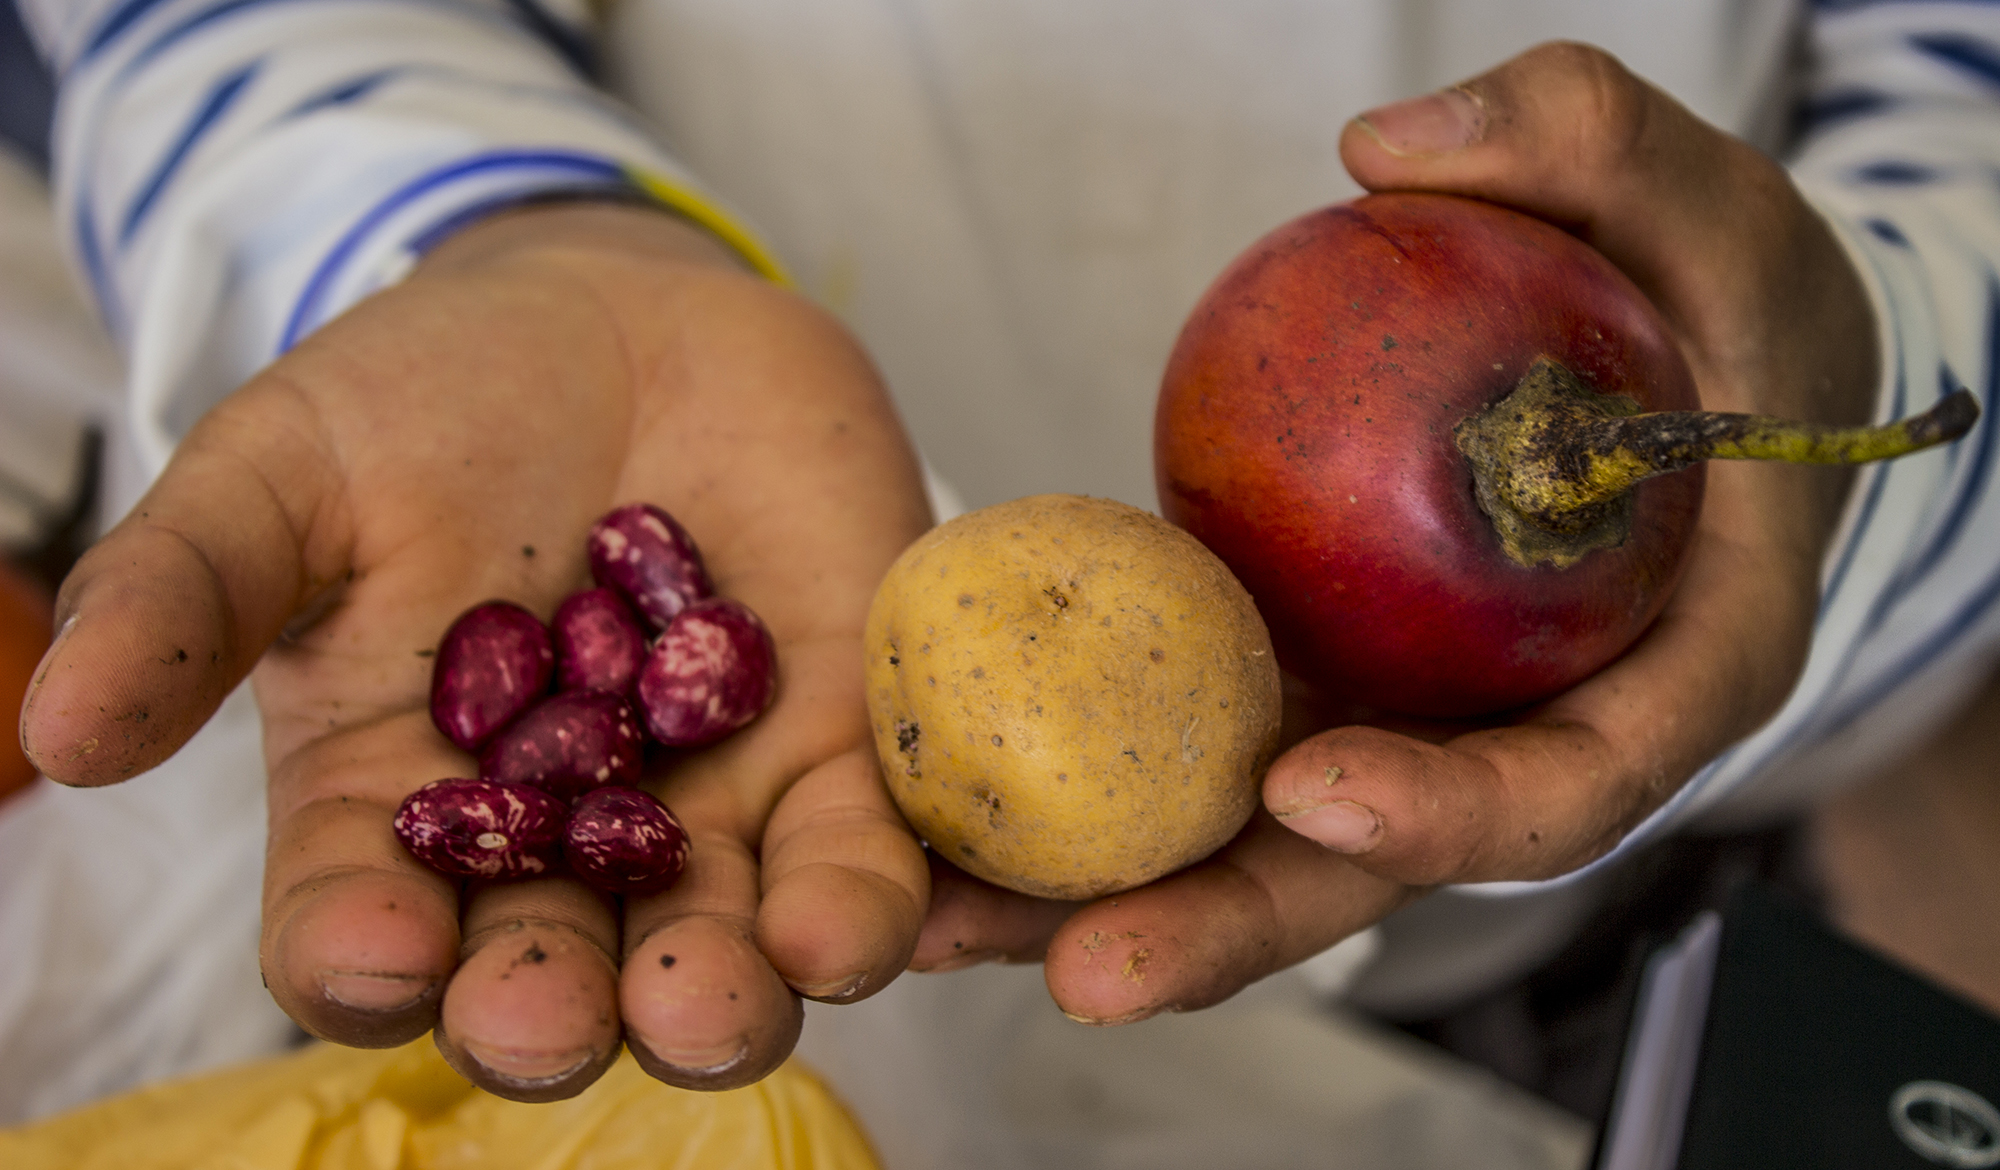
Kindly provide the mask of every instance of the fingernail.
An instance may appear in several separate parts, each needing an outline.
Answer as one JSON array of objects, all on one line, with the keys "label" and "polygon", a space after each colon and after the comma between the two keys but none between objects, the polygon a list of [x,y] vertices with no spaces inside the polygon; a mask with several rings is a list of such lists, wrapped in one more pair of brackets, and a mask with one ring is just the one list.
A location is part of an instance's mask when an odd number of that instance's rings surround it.
[{"label": "fingernail", "polygon": [[1151,1017],[1166,1009],[1166,1005],[1152,1005],[1117,1017],[1101,1018],[1087,1016],[1063,1010],[1065,1017],[1076,1023],[1094,1027],[1108,1027],[1137,1022]]},{"label": "fingernail", "polygon": [[530,1087],[553,1082],[574,1074],[592,1062],[598,1054],[588,1047],[551,1052],[546,1050],[506,1048],[469,1040],[459,1040],[462,1050],[483,1068],[498,1078],[523,1087]]},{"label": "fingernail", "polygon": [[1480,141],[1487,125],[1484,107],[1474,95],[1463,89],[1449,89],[1370,110],[1356,119],[1390,154],[1402,157],[1447,153]]},{"label": "fingernail", "polygon": [[1353,801],[1340,800],[1294,813],[1280,814],[1279,818],[1286,827],[1335,851],[1348,854],[1368,853],[1379,844],[1383,828],[1382,820],[1374,810]]},{"label": "fingernail", "polygon": [[996,950],[976,950],[953,954],[942,961],[927,967],[920,968],[912,967],[912,971],[923,974],[940,974],[959,970],[986,963],[998,962],[1004,958],[1003,952]]},{"label": "fingernail", "polygon": [[685,1049],[669,1048],[647,1042],[642,1035],[639,1039],[658,1059],[690,1073],[703,1074],[717,1074],[728,1070],[746,1059],[749,1053],[749,1045],[746,1040],[736,1039],[714,1047]]},{"label": "fingernail", "polygon": [[26,736],[26,728],[29,714],[34,708],[37,696],[52,666],[56,654],[76,625],[79,616],[73,613],[61,625],[31,676],[31,682],[22,704],[19,728],[21,749],[30,761],[36,764],[38,771],[43,771]]},{"label": "fingernail", "polygon": [[353,1010],[377,1013],[389,1012],[412,1006],[424,997],[435,984],[435,980],[428,976],[342,971],[321,971],[318,977],[321,988],[326,997],[336,1003]]},{"label": "fingernail", "polygon": [[860,991],[868,982],[868,972],[863,973],[817,984],[803,985],[794,985],[795,990],[802,996],[815,999],[843,999]]}]

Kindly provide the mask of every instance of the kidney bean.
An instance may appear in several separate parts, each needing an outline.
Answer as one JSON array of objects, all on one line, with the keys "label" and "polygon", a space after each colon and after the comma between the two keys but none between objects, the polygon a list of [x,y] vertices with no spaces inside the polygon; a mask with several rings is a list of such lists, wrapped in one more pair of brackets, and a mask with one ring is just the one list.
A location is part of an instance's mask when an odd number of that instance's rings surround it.
[{"label": "kidney bean", "polygon": [[466,611],[447,630],[436,652],[429,705],[435,725],[458,746],[472,752],[548,691],[554,670],[554,651],[549,631],[534,614],[517,604],[493,600]]},{"label": "kidney bean", "polygon": [[631,704],[621,696],[592,691],[569,691],[546,698],[519,717],[488,743],[479,758],[482,779],[533,786],[567,802],[596,787],[608,784],[627,785],[637,783],[642,768],[645,739],[642,724]]},{"label": "kidney bean", "polygon": [[687,832],[669,808],[642,789],[605,786],[580,797],[570,815],[564,836],[564,852],[572,870],[584,881],[607,892],[628,895],[659,893],[672,886],[681,874],[688,855]]},{"label": "kidney bean", "polygon": [[568,806],[537,788],[482,779],[453,778],[433,782],[404,798],[392,824],[396,835],[408,851],[431,868],[447,875],[505,880],[531,877],[551,871],[558,863]]},{"label": "kidney bean", "polygon": [[729,598],[710,598],[690,605],[678,614],[656,642],[640,674],[638,692],[649,730],[656,740],[669,746],[693,746],[711,742],[752,721],[770,702],[775,692],[776,656],[771,636],[761,620],[747,607]]},{"label": "kidney bean", "polygon": [[595,522],[587,541],[587,555],[595,583],[619,590],[656,630],[664,628],[686,605],[711,595],[713,590],[697,548],[688,533],[664,509],[642,503],[619,507]]},{"label": "kidney bean", "polygon": [[560,691],[591,690],[624,695],[631,694],[647,651],[647,636],[632,608],[615,589],[601,587],[572,593],[558,608],[550,621],[556,656],[556,685]]}]

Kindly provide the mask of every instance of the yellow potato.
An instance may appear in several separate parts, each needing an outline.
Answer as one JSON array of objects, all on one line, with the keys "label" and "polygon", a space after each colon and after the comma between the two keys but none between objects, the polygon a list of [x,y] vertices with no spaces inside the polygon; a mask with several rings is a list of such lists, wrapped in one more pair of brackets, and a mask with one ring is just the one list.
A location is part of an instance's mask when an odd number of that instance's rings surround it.
[{"label": "yellow potato", "polygon": [[1082,900],[1142,884],[1207,856],[1241,829],[1257,803],[1260,779],[1276,745],[1281,689],[1269,637],[1247,593],[1218,559],[1189,535],[1147,512],[1104,499],[1049,494],[1018,500],[962,516],[919,538],[893,565],[873,601],[866,629],[868,703],[878,752],[891,792],[908,820],[942,857],[988,881],[1038,896]]}]

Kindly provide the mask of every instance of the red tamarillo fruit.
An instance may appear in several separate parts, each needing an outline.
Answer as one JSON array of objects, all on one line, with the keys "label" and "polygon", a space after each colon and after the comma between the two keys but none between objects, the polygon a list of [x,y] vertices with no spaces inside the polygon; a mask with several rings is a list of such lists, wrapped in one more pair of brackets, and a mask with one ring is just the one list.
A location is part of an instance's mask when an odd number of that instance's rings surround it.
[{"label": "red tamarillo fruit", "polygon": [[1326,694],[1381,710],[1440,717],[1485,715],[1562,693],[1622,654],[1652,623],[1677,585],[1703,498],[1703,460],[1719,458],[1842,464],[1896,456],[1962,435],[1978,412],[1969,394],[1950,396],[1933,411],[1881,428],[1819,426],[1760,416],[1701,412],[1694,382],[1668,323],[1626,276],[1587,244],[1551,225],[1491,204],[1430,193],[1372,195],[1300,217],[1258,240],[1221,274],[1189,316],[1165,371],[1155,424],[1155,466],[1163,516],[1211,547],[1248,589],[1269,627],[1279,662]]},{"label": "red tamarillo fruit", "polygon": [[583,795],[572,810],[564,833],[564,852],[572,870],[585,882],[607,892],[623,895],[660,893],[675,884],[684,868],[688,853],[688,838],[684,828],[668,807],[642,789],[606,786]]},{"label": "red tamarillo fruit", "polygon": [[776,656],[771,636],[761,620],[747,607],[729,598],[711,598],[692,604],[678,614],[656,642],[640,675],[639,696],[650,733],[661,743],[672,746],[694,746],[711,742],[752,721],[770,702],[775,692]]},{"label": "red tamarillo fruit", "polygon": [[532,877],[551,871],[558,863],[568,807],[561,801],[533,787],[485,780],[456,778],[434,781],[406,797],[393,820],[395,834],[408,851],[430,868],[447,875],[502,880]]},{"label": "red tamarillo fruit", "polygon": [[594,581],[621,592],[656,630],[663,629],[686,605],[711,595],[713,589],[692,537],[667,512],[653,505],[640,503],[619,507],[595,522],[587,541],[587,554]]},{"label": "red tamarillo fruit", "polygon": [[592,691],[572,691],[546,698],[516,719],[490,741],[480,754],[480,778],[506,783],[529,784],[569,803],[588,790],[607,784],[628,785],[638,782],[643,762],[645,738],[642,724],[631,704],[621,696]]},{"label": "red tamarillo fruit", "polygon": [[435,725],[458,746],[473,752],[520,713],[548,692],[554,669],[554,651],[549,631],[533,613],[511,602],[491,601],[467,610],[447,630],[436,652],[429,705]]},{"label": "red tamarillo fruit", "polygon": [[647,636],[632,608],[615,589],[601,587],[573,593],[560,604],[550,623],[556,656],[556,686],[559,691],[591,690],[623,695],[631,695],[647,651]]}]

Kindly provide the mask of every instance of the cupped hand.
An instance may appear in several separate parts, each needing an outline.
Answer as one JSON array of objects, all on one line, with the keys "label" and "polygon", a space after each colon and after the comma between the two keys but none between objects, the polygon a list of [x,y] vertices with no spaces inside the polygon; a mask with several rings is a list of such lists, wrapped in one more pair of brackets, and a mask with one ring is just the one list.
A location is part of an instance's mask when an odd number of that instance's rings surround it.
[{"label": "cupped hand", "polygon": [[[1437,884],[1557,877],[1603,855],[1705,763],[1775,713],[1801,672],[1816,609],[1820,560],[1845,500],[1847,477],[1831,469],[1715,463],[1683,580],[1656,624],[1625,656],[1574,689],[1503,725],[1460,732],[1338,725],[1294,744],[1264,777],[1265,813],[1209,861],[1149,885],[1079,907],[1035,902],[940,870],[914,966],[938,970],[977,956],[1045,960],[1048,985],[1063,1010],[1089,1022],[1111,1023],[1214,1003],[1268,973],[1306,958]],[[1620,266],[1664,313],[1694,373],[1705,408],[1833,422],[1865,422],[1877,380],[1874,319],[1859,281],[1833,234],[1770,158],[1707,125],[1595,48],[1560,43],[1535,49],[1460,87],[1365,114],[1343,132],[1342,159],[1364,188],[1442,191],[1508,204],[1575,232]]]},{"label": "cupped hand", "polygon": [[[723,1089],[756,1080],[788,1055],[801,1022],[800,995],[845,1001],[870,994],[906,966],[928,896],[925,860],[877,780],[861,696],[860,628],[875,584],[891,560],[929,521],[915,462],[873,369],[840,328],[796,297],[744,273],[707,235],[660,211],[607,204],[564,204],[521,211],[472,226],[434,251],[407,281],[360,304],[266,369],[200,421],[141,504],[80,561],[59,595],[60,632],[23,712],[24,745],[47,774],[71,785],[119,782],[160,762],[187,740],[245,674],[254,672],[271,781],[261,963],[273,996],[311,1034],[356,1045],[394,1045],[435,1027],[439,1047],[478,1084],[515,1099],[550,1099],[580,1092],[616,1057],[622,1038],[654,1076],[677,1085]],[[776,702],[755,724],[718,745],[675,758],[650,779],[690,830],[689,869],[672,891],[618,903],[565,878],[466,886],[422,868],[393,838],[390,817],[410,790],[477,767],[430,724],[430,650],[459,611],[493,597],[515,600],[547,617],[564,594],[588,584],[584,537],[597,515],[631,500],[660,504],[700,543],[719,592],[751,605],[772,628],[780,660]]]}]

